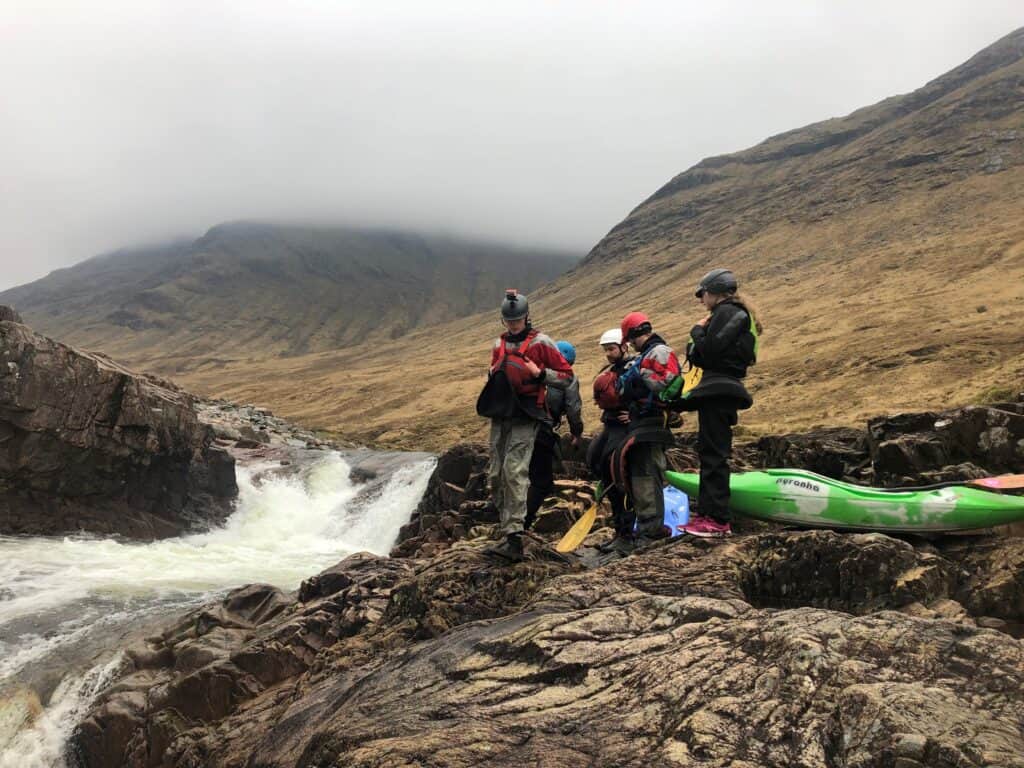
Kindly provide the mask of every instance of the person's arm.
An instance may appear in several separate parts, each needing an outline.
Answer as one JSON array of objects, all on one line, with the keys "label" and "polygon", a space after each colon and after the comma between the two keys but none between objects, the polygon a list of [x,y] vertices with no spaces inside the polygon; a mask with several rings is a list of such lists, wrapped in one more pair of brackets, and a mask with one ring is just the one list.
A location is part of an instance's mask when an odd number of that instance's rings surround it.
[{"label": "person's arm", "polygon": [[648,390],[656,394],[661,391],[680,375],[681,369],[675,353],[666,345],[659,344],[646,355],[641,363],[639,372],[641,380]]},{"label": "person's arm", "polygon": [[583,434],[584,426],[582,418],[582,402],[578,379],[574,376],[570,384],[565,392],[565,415],[573,438],[577,439]]},{"label": "person's arm", "polygon": [[714,312],[706,325],[697,324],[691,329],[692,347],[690,354],[691,361],[700,367],[704,367],[706,363],[713,363],[739,336],[749,324],[749,317],[743,309],[731,303],[723,305]]},{"label": "person's arm", "polygon": [[571,367],[551,340],[545,335],[541,334],[536,337],[524,353],[527,368],[541,384],[558,389],[567,389],[573,379],[573,372]]},{"label": "person's arm", "polygon": [[491,363],[489,369],[489,375],[494,372],[494,370],[500,358],[502,346],[502,340],[500,337],[492,347]]}]

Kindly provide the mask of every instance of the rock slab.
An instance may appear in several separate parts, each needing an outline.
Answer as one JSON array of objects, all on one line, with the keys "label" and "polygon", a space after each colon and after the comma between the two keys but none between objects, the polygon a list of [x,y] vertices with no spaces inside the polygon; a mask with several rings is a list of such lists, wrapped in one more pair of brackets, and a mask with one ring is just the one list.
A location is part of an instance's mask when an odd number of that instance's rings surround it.
[{"label": "rock slab", "polygon": [[202,529],[225,518],[237,493],[232,456],[214,446],[214,431],[197,418],[194,399],[171,383],[129,371],[104,356],[82,352],[33,332],[15,319],[0,321],[0,534],[55,535],[82,531],[144,539],[162,538]]}]

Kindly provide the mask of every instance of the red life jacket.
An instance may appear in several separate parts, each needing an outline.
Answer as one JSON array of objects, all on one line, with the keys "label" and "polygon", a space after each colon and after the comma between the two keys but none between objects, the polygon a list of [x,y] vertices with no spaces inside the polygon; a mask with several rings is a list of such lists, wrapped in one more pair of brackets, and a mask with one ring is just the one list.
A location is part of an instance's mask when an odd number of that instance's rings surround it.
[{"label": "red life jacket", "polygon": [[502,367],[515,393],[522,396],[536,396],[536,402],[541,409],[545,409],[546,387],[537,381],[527,370],[525,364],[526,357],[525,352],[535,337],[540,333],[536,330],[531,330],[520,344],[517,350],[508,350],[509,342],[503,335],[500,355],[491,370],[496,371]]},{"label": "red life jacket", "polygon": [[621,410],[623,407],[621,399],[617,391],[617,382],[619,375],[612,367],[600,373],[593,382],[593,393],[595,401],[602,410]]}]

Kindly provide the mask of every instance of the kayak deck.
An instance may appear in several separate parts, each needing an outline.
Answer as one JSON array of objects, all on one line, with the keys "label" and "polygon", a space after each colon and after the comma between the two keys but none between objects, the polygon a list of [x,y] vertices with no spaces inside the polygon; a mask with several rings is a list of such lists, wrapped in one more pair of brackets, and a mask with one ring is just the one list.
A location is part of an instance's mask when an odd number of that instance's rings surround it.
[{"label": "kayak deck", "polygon": [[[1007,496],[978,488],[959,485],[923,490],[870,488],[836,480],[808,471],[792,469],[769,469],[760,471],[732,474],[730,484],[731,508],[739,514],[765,520],[815,527],[890,532],[945,532],[993,527],[1024,520],[1024,497]],[[668,471],[666,481],[694,498],[699,490],[699,476],[694,473],[679,473]]]}]

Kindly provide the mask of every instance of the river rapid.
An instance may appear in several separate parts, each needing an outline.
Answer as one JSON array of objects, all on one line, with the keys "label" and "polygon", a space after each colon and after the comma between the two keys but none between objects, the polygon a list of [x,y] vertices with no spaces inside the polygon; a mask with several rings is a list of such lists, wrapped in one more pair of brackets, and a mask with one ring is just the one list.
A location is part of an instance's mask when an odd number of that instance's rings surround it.
[{"label": "river rapid", "polygon": [[[174,616],[247,583],[267,583],[286,590],[296,589],[300,582],[358,550],[386,555],[422,496],[436,461],[426,454],[328,453],[285,468],[278,463],[237,468],[239,495],[235,510],[224,526],[204,533],[144,544],[88,536],[56,538],[0,537],[0,768],[63,768],[67,737],[97,694],[118,672],[123,662],[120,646],[151,633]],[[362,484],[351,481],[354,466],[371,467],[377,477]]]}]

